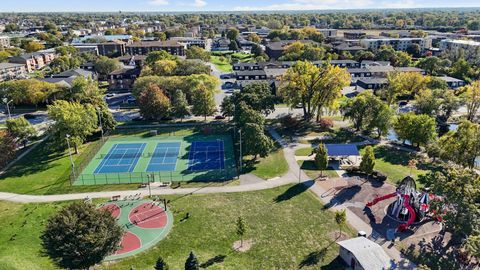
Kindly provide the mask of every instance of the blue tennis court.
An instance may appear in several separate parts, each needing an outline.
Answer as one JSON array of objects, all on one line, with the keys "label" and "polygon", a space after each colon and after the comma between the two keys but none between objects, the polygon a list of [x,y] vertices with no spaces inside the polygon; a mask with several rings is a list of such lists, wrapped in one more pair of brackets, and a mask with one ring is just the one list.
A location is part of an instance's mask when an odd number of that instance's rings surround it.
[{"label": "blue tennis court", "polygon": [[138,161],[141,156],[146,144],[144,143],[122,143],[120,144],[114,144],[108,153],[103,159],[94,172],[95,174],[104,173],[125,173],[133,171]]},{"label": "blue tennis court", "polygon": [[179,142],[167,142],[165,143],[157,143],[154,153],[153,153],[147,168],[146,170],[147,172],[170,171],[175,171],[178,157],[180,151],[181,143]]},{"label": "blue tennis court", "polygon": [[192,171],[211,170],[225,169],[224,148],[224,144],[223,140],[217,140],[215,141],[196,141],[192,142],[189,153],[189,165],[188,170]]}]

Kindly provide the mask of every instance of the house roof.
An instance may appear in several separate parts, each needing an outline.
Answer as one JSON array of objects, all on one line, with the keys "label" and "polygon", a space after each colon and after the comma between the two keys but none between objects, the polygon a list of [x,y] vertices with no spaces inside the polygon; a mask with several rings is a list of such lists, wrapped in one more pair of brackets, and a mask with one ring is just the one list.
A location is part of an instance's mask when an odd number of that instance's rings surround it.
[{"label": "house roof", "polygon": [[0,63],[0,69],[6,69],[13,68],[22,67],[26,66],[24,64],[8,63]]},{"label": "house roof", "polygon": [[445,81],[446,82],[464,82],[463,80],[455,78],[448,76],[438,76],[440,77],[436,77],[438,78]]},{"label": "house roof", "polygon": [[267,73],[263,70],[240,70],[235,72],[235,74],[238,76],[265,76],[266,74]]},{"label": "house roof", "polygon": [[129,68],[125,67],[114,71],[109,74],[110,75],[140,75],[141,70],[138,68]]},{"label": "house roof", "polygon": [[375,243],[364,237],[358,237],[338,242],[336,243],[350,252],[356,259],[362,267],[363,269],[376,270],[390,269],[392,263],[391,259],[379,245]]},{"label": "house roof", "polygon": [[135,42],[127,45],[127,47],[183,47],[183,45],[179,44],[177,41],[173,40],[167,40],[165,41],[153,41],[139,42]]},{"label": "house roof", "polygon": [[73,79],[74,81],[75,77],[70,77],[66,78],[39,78],[38,80],[55,84],[66,87],[71,88],[73,84]]},{"label": "house roof", "polygon": [[360,155],[356,145],[352,144],[327,144],[325,145],[327,150],[328,156],[332,157],[343,156],[358,156]]},{"label": "house roof", "polygon": [[362,82],[366,84],[386,84],[388,83],[388,79],[387,78],[377,77],[362,77],[358,78],[357,82]]},{"label": "house roof", "polygon": [[309,40],[281,40],[283,41],[271,42],[266,45],[272,50],[282,50],[287,46],[295,42],[300,42],[305,44],[310,43],[316,43],[316,42]]},{"label": "house roof", "polygon": [[89,77],[93,77],[93,72],[86,70],[78,68],[77,69],[73,69],[69,70],[56,74],[52,75],[53,78],[64,78],[73,77],[82,76],[86,78]]}]

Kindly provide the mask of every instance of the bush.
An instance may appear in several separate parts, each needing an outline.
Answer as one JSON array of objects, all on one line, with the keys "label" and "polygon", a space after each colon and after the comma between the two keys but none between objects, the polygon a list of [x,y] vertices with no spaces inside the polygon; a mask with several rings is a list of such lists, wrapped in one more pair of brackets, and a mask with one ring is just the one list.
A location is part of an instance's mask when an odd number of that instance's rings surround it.
[{"label": "bush", "polygon": [[319,128],[325,129],[329,129],[333,127],[333,120],[330,118],[322,118],[316,123],[321,127]]}]

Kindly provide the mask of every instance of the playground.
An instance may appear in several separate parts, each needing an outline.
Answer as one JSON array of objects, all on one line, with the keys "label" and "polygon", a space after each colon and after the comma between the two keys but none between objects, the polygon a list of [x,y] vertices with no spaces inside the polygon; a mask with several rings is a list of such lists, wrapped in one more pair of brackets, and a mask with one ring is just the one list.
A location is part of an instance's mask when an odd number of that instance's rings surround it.
[{"label": "playground", "polygon": [[137,197],[133,197],[122,200],[112,200],[99,206],[98,210],[110,212],[125,232],[120,244],[121,248],[111,255],[106,258],[107,261],[120,259],[137,254],[153,246],[165,237],[169,232],[173,225],[173,216],[169,210],[165,210],[164,201],[160,200],[156,201],[148,200],[142,200]]},{"label": "playground", "polygon": [[129,135],[110,137],[92,157],[84,169],[80,171],[72,185],[126,184],[131,183],[166,182],[209,181],[229,180],[237,176],[232,138],[228,135],[193,134],[182,136],[154,135],[150,136],[144,135]]}]

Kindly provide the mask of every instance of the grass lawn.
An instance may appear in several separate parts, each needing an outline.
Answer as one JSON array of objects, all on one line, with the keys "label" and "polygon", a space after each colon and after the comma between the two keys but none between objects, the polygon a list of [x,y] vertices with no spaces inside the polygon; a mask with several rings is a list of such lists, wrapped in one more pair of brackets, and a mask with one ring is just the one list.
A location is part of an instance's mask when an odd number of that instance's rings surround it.
[{"label": "grass lawn", "polygon": [[[316,167],[313,161],[309,160],[305,161],[301,160],[297,161],[303,171],[312,179],[316,179],[320,177],[321,173]],[[336,178],[339,177],[339,176],[336,171],[330,168],[328,168],[322,172],[324,177],[325,176],[332,178]]]},{"label": "grass lawn", "polygon": [[295,155],[298,156],[308,156],[312,153],[313,147],[307,147],[303,148],[300,148],[295,151]]},{"label": "grass lawn", "polygon": [[284,174],[289,170],[287,162],[284,157],[283,149],[279,148],[274,151],[266,158],[257,158],[257,161],[253,164],[249,164],[252,162],[249,160],[244,161],[246,165],[244,171],[244,172],[251,173],[261,178],[266,179],[270,179],[274,177],[280,176]]},{"label": "grass lawn", "polygon": [[[69,180],[70,168],[70,162],[69,157],[66,151],[62,152],[52,151],[48,143],[44,142],[20,160],[5,173],[0,178],[0,191],[27,194],[53,194],[58,193],[83,192],[105,190],[115,190],[134,189],[138,186],[134,184],[125,185],[91,186],[76,187],[70,186]],[[83,145],[80,149],[81,155],[74,155],[75,164],[79,164],[82,160],[86,158],[86,153],[92,150],[99,141]]]},{"label": "grass lawn", "polygon": [[[337,230],[333,213],[323,209],[317,198],[302,185],[294,185],[256,192],[181,196],[168,196],[174,216],[174,227],[168,236],[153,248],[143,253],[117,262],[99,266],[95,269],[128,269],[132,266],[138,270],[152,270],[158,256],[162,256],[172,269],[183,269],[184,262],[191,249],[195,252],[203,267],[210,265],[209,269],[298,269],[303,265],[302,269],[337,269],[341,267],[337,258],[338,248],[334,242],[334,234]],[[25,270],[55,269],[48,259],[41,256],[39,237],[48,217],[67,203],[52,204],[17,204],[6,202],[0,202],[0,219],[10,226],[0,230],[0,263],[1,269]],[[249,251],[242,253],[232,251],[232,243],[239,239],[235,233],[235,222],[238,216],[243,216],[248,227],[245,239],[253,239],[253,246]],[[188,211],[190,218],[185,221],[180,221]],[[353,235],[353,230],[347,228],[347,234]],[[16,234],[16,240],[8,240]]]},{"label": "grass lawn", "polygon": [[231,72],[232,70],[232,66],[228,60],[222,61],[220,56],[211,56],[210,61],[213,64],[220,70],[223,72]]},{"label": "grass lawn", "polygon": [[[410,174],[410,169],[408,166],[408,162],[411,158],[410,153],[385,146],[374,146],[375,163],[375,167],[374,169],[379,171],[384,174],[388,177],[388,181],[392,183],[399,183],[402,179]],[[417,180],[419,175],[425,174],[435,169],[428,164],[417,163],[417,169],[412,169],[412,177]],[[360,154],[363,154],[364,149],[360,149]]]}]

